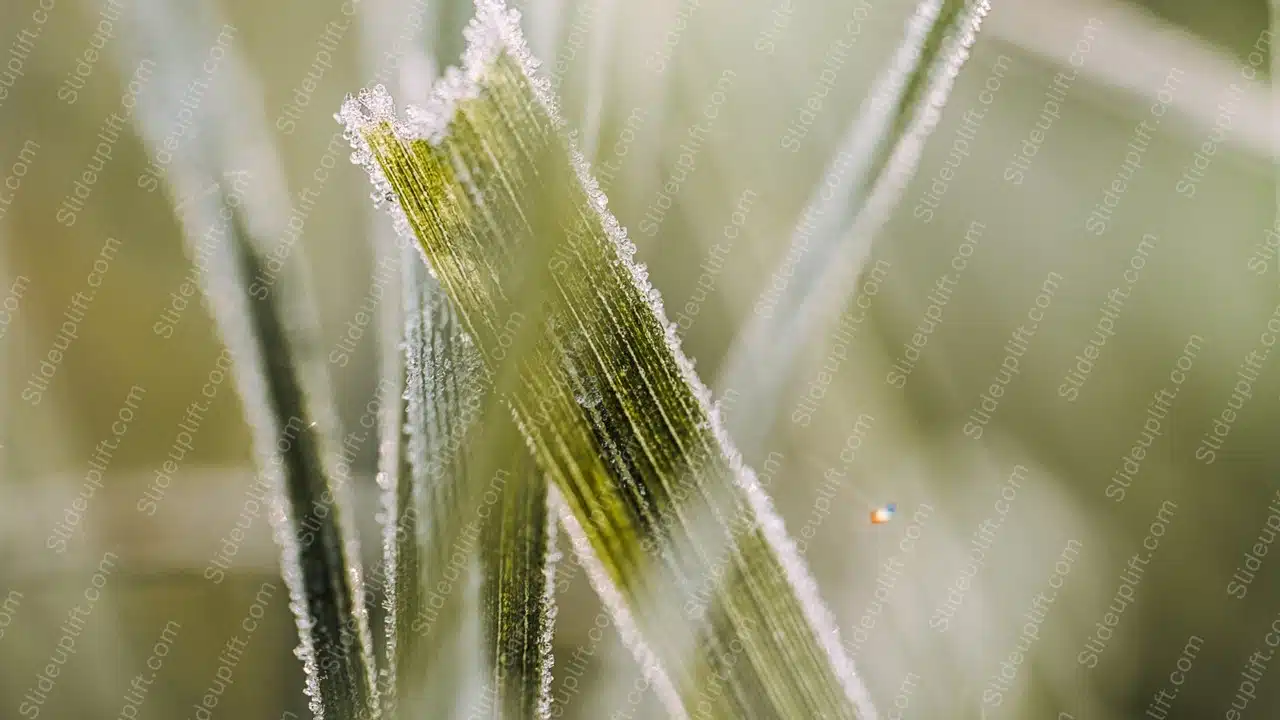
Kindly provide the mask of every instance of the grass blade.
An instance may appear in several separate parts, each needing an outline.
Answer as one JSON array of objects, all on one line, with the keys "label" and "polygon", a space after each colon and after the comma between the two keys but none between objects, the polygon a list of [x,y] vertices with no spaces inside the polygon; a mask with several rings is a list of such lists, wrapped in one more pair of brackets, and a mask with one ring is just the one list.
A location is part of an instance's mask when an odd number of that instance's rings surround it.
[{"label": "grass blade", "polygon": [[[405,319],[406,387],[405,422],[407,470],[385,503],[396,507],[387,517],[400,517],[400,531],[389,538],[387,562],[394,570],[396,596],[387,616],[388,647],[397,703],[406,717],[416,717],[429,708],[436,712],[450,705],[445,698],[460,681],[456,673],[470,666],[466,661],[455,662],[449,658],[461,650],[455,630],[463,625],[461,616],[469,605],[466,579],[458,584],[459,575],[471,577],[477,537],[464,534],[466,480],[465,443],[478,418],[482,395],[474,349],[467,342],[451,306],[427,271],[418,253],[410,248],[402,260]],[[462,562],[452,562],[454,549],[464,554]]]},{"label": "grass blade", "polygon": [[[274,488],[270,517],[301,643],[295,652],[304,665],[311,710],[316,718],[378,718],[378,710],[358,542],[348,523],[353,503],[348,486],[339,480],[329,462],[336,416],[328,401],[328,381],[321,362],[298,351],[298,347],[314,347],[315,323],[306,287],[296,275],[300,266],[285,263],[276,273],[268,268],[238,208],[248,180],[237,176],[232,189],[222,188],[224,224],[229,223],[226,241],[212,250],[195,234],[186,235],[189,255],[205,254],[209,267],[202,289],[234,364],[235,384],[251,429],[257,463]],[[267,293],[252,292],[250,282],[272,277],[275,286]],[[300,264],[302,256],[296,247],[290,260]]]},{"label": "grass blade", "polygon": [[[346,523],[352,506],[349,487],[337,480],[326,459],[334,415],[318,392],[327,389],[322,366],[296,353],[296,338],[311,333],[310,317],[297,305],[306,297],[304,289],[290,298],[285,290],[295,290],[288,272],[277,278],[276,291],[259,300],[251,299],[248,278],[261,278],[267,268],[237,213],[229,211],[241,203],[232,195],[222,217],[232,219],[225,243],[207,254],[208,271],[203,289],[229,353],[234,357],[234,380],[253,434],[254,448],[261,471],[274,487],[270,517],[301,642],[295,653],[303,662],[312,712],[316,718],[378,718],[378,711],[357,541]],[[188,235],[188,251],[194,253],[199,236]],[[238,186],[227,195],[244,190]]]},{"label": "grass blade", "polygon": [[[554,526],[548,517],[545,479],[535,468],[512,422],[502,413],[482,429],[478,419],[491,410],[482,404],[489,396],[488,377],[449,302],[417,256],[405,258],[407,324],[405,338],[409,372],[406,414],[411,469],[394,491],[386,487],[388,515],[403,518],[398,532],[387,535],[388,563],[397,568],[397,593],[389,606],[388,637],[397,696],[407,698],[406,703],[390,702],[383,707],[431,708],[441,714],[453,694],[466,698],[465,717],[546,717],[549,710],[550,636],[554,617],[553,564]],[[474,660],[481,679],[469,693],[465,673],[472,663],[457,656],[470,650],[463,640],[467,614],[475,613],[481,628],[482,651]],[[473,572],[480,573],[477,603],[470,600],[470,588],[458,579]],[[419,512],[405,513],[394,508],[413,508]]]},{"label": "grass blade", "polygon": [[[235,383],[252,433],[256,461],[273,486],[271,521],[301,643],[295,652],[303,662],[312,713],[318,718],[378,718],[371,635],[368,630],[358,541],[348,524],[353,505],[348,488],[330,466],[336,422],[323,363],[301,349],[315,347],[316,320],[305,281],[303,253],[284,232],[290,202],[259,107],[242,99],[255,96],[256,82],[234,49],[227,51],[220,71],[229,76],[225,96],[205,99],[213,105],[206,118],[221,118],[175,155],[162,181],[175,197],[195,198],[190,213],[201,222],[183,222],[186,227],[218,228],[226,240],[215,243],[193,232],[184,233],[187,253],[193,262],[208,261],[202,291],[234,363]],[[137,47],[156,48],[172,64],[173,88],[186,88],[186,78],[200,69],[182,49],[196,23],[187,15],[171,13],[162,3],[149,2],[139,18]],[[152,151],[165,145],[175,104],[140,103],[136,123]],[[271,250],[279,266],[267,267],[264,238],[278,234],[283,239]],[[195,17],[217,27],[218,13],[203,5]],[[217,178],[221,204],[207,202],[208,179]]]},{"label": "grass blade", "polygon": [[295,336],[307,334],[306,322],[289,326],[284,318],[306,317],[286,295],[289,277],[276,279],[284,287],[251,302],[243,278],[261,277],[267,268],[260,255],[240,233],[226,249],[238,266],[234,283],[211,283],[210,303],[227,307],[237,284],[248,321],[247,328],[225,320],[227,312],[216,312],[220,328],[237,358],[237,382],[249,421],[255,429],[255,446],[261,467],[274,481],[281,499],[272,515],[273,528],[282,552],[282,573],[290,591],[291,605],[298,625],[301,644],[295,652],[304,663],[311,712],[318,720],[379,717],[371,644],[364,605],[358,543],[349,525],[352,505],[347,485],[338,481],[329,463],[333,417],[326,401],[316,397],[315,388],[325,386],[316,375],[323,368],[298,355]]},{"label": "grass blade", "polygon": [[988,0],[921,0],[889,68],[879,80],[865,111],[856,118],[818,189],[803,212],[778,275],[789,279],[781,294],[768,289],[732,347],[718,384],[722,390],[732,389],[741,395],[727,418],[732,437],[751,451],[758,451],[775,418],[778,402],[800,350],[832,320],[857,286],[873,242],[918,165],[923,145],[937,124],[940,113],[989,8]]},{"label": "grass blade", "polygon": [[[497,503],[481,534],[482,602],[488,680],[481,694],[480,705],[493,718],[548,718],[550,714],[551,646],[555,611],[554,596],[555,522],[549,512],[546,481],[526,454],[518,472],[499,471],[488,485]],[[478,716],[474,710],[468,717]]]},{"label": "grass blade", "polygon": [[[370,171],[380,196],[399,203],[392,211],[401,230],[415,233],[441,285],[452,300],[487,369],[511,355],[519,367],[519,383],[500,394],[509,405],[540,469],[548,474],[567,510],[563,518],[576,547],[599,561],[593,580],[648,673],[676,716],[871,718],[875,714],[812,581],[753,474],[741,463],[645,277],[645,271],[631,261],[631,247],[575,151],[568,146],[544,81],[537,79],[512,15],[496,2],[482,2],[470,29],[464,69],[448,73],[412,126],[396,119],[389,99],[380,88],[347,102],[342,111],[358,156]],[[527,353],[511,353],[513,337],[532,337]],[[525,302],[527,288],[544,288],[542,303]],[[716,693],[704,693],[713,675],[724,680]]]}]

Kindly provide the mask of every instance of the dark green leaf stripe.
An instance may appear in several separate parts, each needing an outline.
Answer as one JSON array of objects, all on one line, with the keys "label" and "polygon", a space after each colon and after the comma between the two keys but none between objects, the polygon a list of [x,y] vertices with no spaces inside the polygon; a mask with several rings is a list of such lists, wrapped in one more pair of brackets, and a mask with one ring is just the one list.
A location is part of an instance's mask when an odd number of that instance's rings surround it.
[{"label": "dark green leaf stripe", "polygon": [[290,592],[290,603],[299,631],[300,645],[296,653],[303,662],[312,714],[328,720],[370,719],[380,717],[358,544],[349,525],[352,506],[349,490],[325,459],[335,456],[333,438],[336,423],[323,364],[302,349],[316,346],[313,337],[316,329],[309,293],[299,268],[300,256],[282,268],[270,293],[251,297],[246,280],[267,272],[262,253],[241,223],[236,222],[228,242],[212,260],[206,293],[224,340],[235,359],[235,380],[254,438],[255,451],[262,473],[271,480],[276,491],[276,510],[271,513],[274,535],[281,550],[282,573]]}]

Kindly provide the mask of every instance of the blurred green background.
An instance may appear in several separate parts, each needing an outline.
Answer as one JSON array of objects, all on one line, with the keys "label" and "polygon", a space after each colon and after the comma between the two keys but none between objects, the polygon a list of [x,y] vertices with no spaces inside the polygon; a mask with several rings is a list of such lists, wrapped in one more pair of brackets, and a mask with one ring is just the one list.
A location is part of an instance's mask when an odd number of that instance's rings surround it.
[{"label": "blurred green background", "polygon": [[[1212,465],[1196,457],[1278,305],[1277,134],[1266,2],[996,1],[902,202],[873,248],[885,272],[812,422],[802,428],[790,414],[833,350],[834,336],[812,337],[764,446],[742,448],[749,458],[778,458],[771,491],[793,534],[812,520],[827,468],[847,471],[805,553],[842,630],[849,632],[870,608],[884,562],[898,554],[905,568],[856,659],[884,715],[917,718],[1124,718],[1141,716],[1194,637],[1201,637],[1169,717],[1223,717],[1280,608],[1275,560],[1264,557],[1243,599],[1226,589],[1267,522],[1279,472],[1276,356],[1267,358]],[[375,279],[374,249],[389,229],[332,118],[343,97],[376,77],[411,101],[461,52],[468,2],[212,2],[16,0],[0,5],[0,45],[9,49],[0,87],[0,291],[7,320],[0,328],[0,668],[0,717],[126,718],[135,675],[156,672],[136,717],[185,719],[215,683],[220,654],[272,582],[260,621],[212,715],[226,719],[306,716],[295,634],[265,514],[252,520],[221,583],[204,572],[244,510],[255,477],[242,412],[231,382],[204,396],[222,346],[197,291],[175,324],[162,318],[193,269],[181,236],[207,229],[186,211],[234,190],[233,170],[250,173],[245,198],[285,213],[311,188],[295,259],[309,266],[325,355],[339,344]],[[561,94],[563,114],[606,177],[603,185],[672,315],[693,298],[715,242],[724,263],[683,340],[709,385],[785,252],[794,226],[914,8],[901,0],[870,1],[864,28],[837,68],[827,57],[859,2],[528,0],[518,4],[531,45]],[[661,716],[652,696],[629,708],[625,697],[638,666],[610,635],[573,692],[556,676],[557,717]],[[945,633],[928,624],[1016,463],[1030,471],[956,619]],[[977,441],[962,430],[1051,270],[1063,279],[993,419]],[[981,701],[1069,539],[1083,547],[1000,708]],[[886,382],[972,220],[985,230],[904,390]],[[1185,381],[1122,504],[1104,493],[1192,334],[1203,337]],[[1146,232],[1159,237],[1076,402],[1057,393]],[[1165,500],[1177,508],[1096,669],[1078,660]],[[1021,187],[1002,178],[1091,18],[1099,28]],[[376,388],[377,341],[371,327],[343,362],[327,366],[343,428],[353,428]],[[1104,236],[1087,233],[1085,221],[1121,166],[1135,125],[1159,102],[1169,103]],[[73,224],[58,212],[95,153],[141,57],[155,65]],[[556,643],[558,658],[590,645],[586,632],[600,607],[579,569],[566,561]],[[207,177],[185,177],[188,195],[139,179],[156,157],[132,126],[148,122]],[[639,230],[717,88],[717,115],[656,234]],[[912,213],[943,167],[970,109],[985,112],[929,223]],[[374,442],[360,448],[358,518],[367,563],[376,559]],[[95,581],[103,586],[50,690],[38,678]],[[835,74],[794,154],[780,140],[822,82],[824,66]],[[1241,718],[1280,714],[1280,683],[1267,671]],[[1212,137],[1215,153],[1192,199],[1175,189],[1198,148]],[[163,469],[191,403],[206,401],[188,449],[172,471]],[[63,353],[36,404],[29,384],[52,347]],[[137,508],[160,470],[170,477],[153,515]],[[923,505],[919,544],[903,557],[899,545]],[[896,501],[900,518],[872,527],[866,513]],[[197,103],[188,86],[218,60]],[[864,430],[854,461],[844,466],[840,451]],[[100,488],[83,484],[94,462],[104,466]],[[733,215],[747,191],[755,194],[741,223]],[[59,553],[58,522],[76,526]],[[98,443],[119,437],[105,464]],[[58,337],[71,312],[76,338]],[[1174,67],[1179,83],[1159,95]],[[32,688],[48,701],[29,709]]]}]

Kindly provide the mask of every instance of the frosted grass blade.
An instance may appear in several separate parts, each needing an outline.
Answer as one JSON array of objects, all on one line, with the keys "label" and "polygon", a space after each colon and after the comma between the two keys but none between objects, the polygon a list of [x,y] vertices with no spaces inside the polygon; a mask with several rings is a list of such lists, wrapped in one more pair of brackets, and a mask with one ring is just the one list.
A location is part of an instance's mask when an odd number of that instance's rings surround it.
[{"label": "frosted grass blade", "polygon": [[260,300],[250,299],[248,278],[259,277],[266,267],[237,215],[228,209],[239,204],[236,200],[223,209],[233,224],[226,241],[210,255],[204,291],[234,364],[235,384],[253,434],[254,448],[263,476],[273,485],[273,499],[270,517],[301,642],[295,653],[304,664],[311,712],[317,718],[379,717],[358,544],[348,524],[352,505],[349,486],[329,466],[330,429],[335,420],[326,399],[316,395],[328,389],[322,365],[297,351],[298,339],[314,331],[305,304],[306,290],[293,285],[291,273],[278,277],[275,292]]},{"label": "frosted grass blade", "polygon": [[[481,2],[470,28],[463,69],[447,72],[425,110],[410,110],[411,123],[396,119],[390,98],[379,87],[345,103],[342,113],[353,144],[402,231],[415,235],[488,369],[503,363],[518,365],[518,382],[500,390],[541,470],[549,476],[567,511],[561,516],[578,550],[594,559],[592,579],[640,662],[675,716],[872,718],[875,714],[811,579],[753,473],[741,463],[643,271],[631,258],[634,248],[612,216],[580,156],[565,140],[562,123],[519,34],[516,18],[497,2]],[[709,519],[728,553],[707,552],[696,539]],[[531,337],[528,349],[514,350],[513,337]],[[527,302],[529,288],[544,290],[540,303]],[[705,693],[713,674],[720,678],[717,692]]]},{"label": "frosted grass blade", "polygon": [[[549,586],[552,571],[545,480],[535,470],[523,441],[492,388],[494,377],[515,379],[510,372],[493,374],[481,362],[451,305],[416,253],[406,260],[407,427],[410,471],[397,493],[397,503],[416,512],[406,514],[414,531],[398,534],[401,590],[387,629],[393,645],[398,706],[405,717],[417,717],[423,712],[448,715],[453,702],[464,717],[545,717],[549,687],[550,631],[555,609]],[[475,639],[466,636],[473,623],[480,631]]]},{"label": "frosted grass blade", "polygon": [[784,290],[775,296],[768,289],[733,344],[717,386],[741,394],[727,420],[732,436],[752,453],[763,450],[761,445],[776,416],[779,399],[801,349],[828,325],[857,287],[874,240],[915,171],[924,143],[932,132],[989,7],[988,0],[922,0],[909,24],[904,40],[833,159],[823,179],[803,213],[778,273],[789,279]]},{"label": "frosted grass blade", "polygon": [[[405,433],[408,467],[393,495],[402,527],[387,548],[395,554],[387,560],[395,570],[397,599],[388,609],[387,628],[394,691],[405,716],[413,717],[427,711],[440,712],[450,707],[452,692],[470,663],[453,658],[464,649],[457,630],[463,626],[462,616],[470,606],[467,581],[474,568],[476,534],[464,535],[468,471],[465,449],[469,434],[478,421],[483,390],[478,381],[478,361],[442,291],[426,271],[419,253],[409,248],[402,262],[405,317],[404,342],[406,369]],[[455,550],[464,555],[460,561],[450,559]]]},{"label": "frosted grass blade", "polygon": [[[406,413],[410,470],[394,493],[388,493],[386,505],[415,509],[405,514],[394,538],[388,534],[388,562],[397,565],[398,589],[388,617],[388,637],[398,701],[393,704],[411,718],[425,710],[445,715],[450,703],[460,699],[465,717],[545,717],[549,708],[550,637],[555,601],[551,593],[553,528],[546,510],[546,485],[504,408],[482,427],[479,418],[489,412],[489,379],[452,308],[416,253],[405,259],[406,335],[408,382]],[[479,653],[462,637],[473,614],[480,627]],[[480,673],[478,684],[470,689],[467,672],[474,666]],[[466,580],[474,572],[480,576],[474,594]]]},{"label": "frosted grass blade", "polygon": [[[202,289],[228,351],[234,357],[235,384],[251,429],[257,464],[274,489],[270,517],[301,643],[295,652],[303,663],[312,714],[317,718],[375,718],[379,716],[358,542],[350,526],[351,491],[330,465],[336,422],[323,363],[301,349],[315,347],[316,321],[303,271],[302,249],[294,247],[278,271],[264,264],[266,238],[281,235],[288,218],[289,199],[258,102],[257,82],[233,46],[225,51],[221,70],[230,80],[216,85],[204,102],[221,122],[211,123],[175,153],[162,182],[174,197],[196,198],[183,220],[187,255],[207,262]],[[170,102],[140,102],[135,122],[153,152],[164,144],[177,106],[175,99],[200,67],[184,49],[198,35],[201,22],[216,28],[221,20],[213,6],[199,5],[195,15],[172,12],[165,4],[148,1],[120,47],[137,52],[147,49],[163,57],[171,74]],[[264,295],[250,290],[250,278],[273,277],[276,284]],[[222,242],[211,242],[192,228],[221,228]],[[216,178],[219,203],[209,203],[206,183]],[[221,33],[235,35],[223,23]]]},{"label": "frosted grass blade", "polygon": [[500,471],[492,477],[482,502],[488,506],[491,497],[496,501],[481,534],[482,604],[486,679],[480,698],[467,717],[520,718],[549,718],[552,632],[556,612],[554,595],[555,519],[549,512],[546,481],[526,453],[515,472]]},{"label": "frosted grass blade", "polygon": [[[315,375],[323,368],[299,355],[294,337],[308,334],[305,324],[288,326],[286,318],[299,318],[300,312],[281,289],[262,300],[248,302],[248,318],[255,341],[259,368],[237,373],[237,383],[257,440],[264,426],[276,430],[276,440],[265,447],[256,441],[260,463],[275,482],[282,497],[272,516],[276,539],[282,550],[282,572],[290,591],[291,607],[298,622],[301,644],[295,652],[304,663],[311,712],[318,719],[379,718],[371,643],[364,604],[359,547],[349,523],[352,505],[349,489],[330,467],[332,414],[314,394],[315,387],[326,387]],[[267,267],[257,252],[241,235],[231,249],[241,267],[241,277],[255,277]],[[250,359],[239,355],[237,368]],[[220,321],[225,337],[229,329]]]},{"label": "frosted grass blade", "polygon": [[[554,517],[549,512],[546,478],[536,465],[504,401],[520,378],[517,363],[481,364],[477,349],[459,329],[470,360],[469,377],[476,379],[474,391],[483,401],[480,406],[481,420],[474,421],[466,443],[464,468],[450,481],[455,485],[453,514],[464,521],[462,537],[476,537],[474,557],[479,578],[476,602],[466,607],[478,611],[479,637],[472,643],[479,651],[477,660],[478,684],[468,692],[461,718],[549,718],[553,628],[555,616],[554,574],[556,558]],[[525,354],[531,335],[519,332],[512,341],[508,359]],[[448,300],[441,295],[442,303],[461,328]],[[458,547],[453,546],[448,562],[457,564]],[[542,295],[535,287],[525,297]]]}]

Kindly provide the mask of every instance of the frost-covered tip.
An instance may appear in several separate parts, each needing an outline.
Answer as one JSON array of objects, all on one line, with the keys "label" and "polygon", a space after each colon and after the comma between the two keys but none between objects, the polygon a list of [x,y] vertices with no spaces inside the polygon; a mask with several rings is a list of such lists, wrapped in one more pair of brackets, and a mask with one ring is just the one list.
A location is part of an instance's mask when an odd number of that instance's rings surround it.
[{"label": "frost-covered tip", "polygon": [[[437,145],[446,135],[459,103],[479,96],[484,74],[504,51],[516,61],[528,80],[536,98],[557,126],[563,126],[548,80],[535,73],[539,63],[531,54],[519,28],[520,13],[497,0],[477,0],[475,15],[464,30],[466,45],[461,68],[449,67],[435,83],[424,106],[406,106],[404,122],[396,118],[393,101],[382,85],[364,89],[355,96],[347,96],[336,119],[345,125],[350,135],[382,122],[390,123],[396,135],[407,140],[424,140]],[[366,158],[362,152],[355,162],[367,166]],[[359,154],[359,138],[349,138]]]},{"label": "frost-covered tip", "polygon": [[362,89],[357,95],[348,95],[334,119],[345,126],[344,136],[353,150],[350,159],[352,163],[364,168],[374,189],[370,196],[376,206],[385,206],[393,222],[393,227],[398,237],[402,238],[421,251],[409,222],[395,196],[390,183],[375,157],[364,135],[365,130],[383,123],[389,124],[395,132],[403,132],[405,125],[396,119],[393,100],[383,85],[379,84],[371,88]]}]

